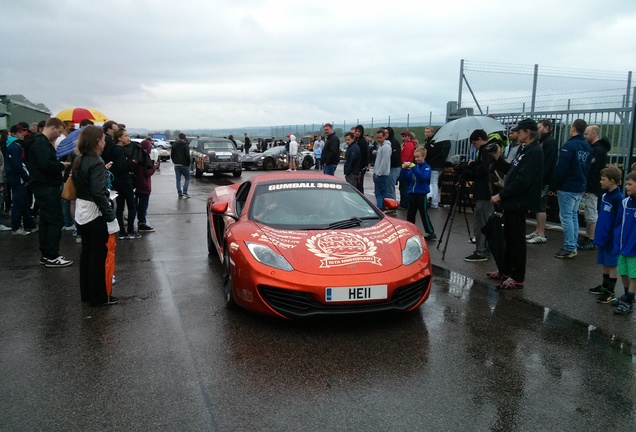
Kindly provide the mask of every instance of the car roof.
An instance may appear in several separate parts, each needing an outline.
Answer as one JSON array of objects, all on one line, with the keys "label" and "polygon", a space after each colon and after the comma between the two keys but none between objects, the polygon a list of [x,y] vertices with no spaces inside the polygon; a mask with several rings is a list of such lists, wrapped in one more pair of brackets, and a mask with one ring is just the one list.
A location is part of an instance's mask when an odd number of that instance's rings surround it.
[{"label": "car roof", "polygon": [[325,181],[333,183],[346,183],[343,179],[330,175],[320,173],[300,172],[292,173],[284,171],[282,172],[278,172],[262,174],[251,177],[250,181],[255,185],[262,183],[273,182],[282,182],[286,181],[291,182],[316,181]]}]

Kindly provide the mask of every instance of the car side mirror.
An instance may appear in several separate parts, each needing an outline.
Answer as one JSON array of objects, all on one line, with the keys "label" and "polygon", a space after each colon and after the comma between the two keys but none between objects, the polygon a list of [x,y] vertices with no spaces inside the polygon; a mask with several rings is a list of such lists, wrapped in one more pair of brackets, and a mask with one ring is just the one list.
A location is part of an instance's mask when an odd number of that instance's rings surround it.
[{"label": "car side mirror", "polygon": [[228,216],[236,220],[240,219],[235,215],[227,213],[228,207],[229,206],[228,202],[216,202],[211,205],[210,209],[213,214],[219,215]]},{"label": "car side mirror", "polygon": [[383,201],[383,205],[384,203],[385,210],[397,210],[399,206],[399,202],[394,199],[390,198],[384,198]]}]

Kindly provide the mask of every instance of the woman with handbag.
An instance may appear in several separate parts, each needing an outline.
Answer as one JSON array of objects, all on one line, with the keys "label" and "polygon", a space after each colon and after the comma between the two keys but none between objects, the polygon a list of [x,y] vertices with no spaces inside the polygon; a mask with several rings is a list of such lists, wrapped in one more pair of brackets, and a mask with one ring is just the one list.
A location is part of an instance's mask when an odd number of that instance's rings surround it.
[{"label": "woman with handbag", "polygon": [[80,259],[80,285],[81,301],[89,302],[91,306],[110,305],[118,302],[118,298],[107,295],[106,286],[106,266],[107,248],[106,244],[110,233],[119,232],[119,226],[109,199],[108,176],[104,162],[100,156],[105,144],[105,138],[102,129],[96,126],[86,126],[79,135],[77,143],[77,150],[79,154],[74,160],[71,178],[75,185],[77,195],[75,213],[75,220],[78,231],[82,238],[82,249]]}]

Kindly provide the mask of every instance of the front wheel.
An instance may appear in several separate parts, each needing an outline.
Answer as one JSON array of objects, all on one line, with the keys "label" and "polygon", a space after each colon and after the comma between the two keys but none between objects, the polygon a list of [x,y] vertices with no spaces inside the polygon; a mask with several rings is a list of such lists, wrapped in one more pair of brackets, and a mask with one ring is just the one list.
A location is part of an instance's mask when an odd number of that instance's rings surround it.
[{"label": "front wheel", "polygon": [[210,219],[208,216],[207,221],[207,243],[208,255],[211,256],[216,256],[218,255],[215,244],[214,243],[212,238],[212,234],[210,228]]},{"label": "front wheel", "polygon": [[306,170],[310,169],[313,165],[313,161],[311,157],[309,156],[308,156],[304,158],[302,164],[302,169]]},{"label": "front wheel", "polygon": [[269,171],[274,169],[275,167],[275,163],[273,159],[272,158],[268,158],[263,162],[263,166],[264,170]]},{"label": "front wheel", "polygon": [[233,310],[237,308],[233,293],[233,287],[231,271],[229,254],[227,245],[225,245],[224,258],[224,267],[225,271],[224,278],[224,290],[225,304],[227,308]]},{"label": "front wheel", "polygon": [[236,178],[240,177],[242,175],[242,171],[235,171],[237,172],[233,172],[233,176]]},{"label": "front wheel", "polygon": [[196,164],[196,160],[193,159],[191,163],[190,172],[191,170],[191,175],[192,175],[196,178],[201,178],[203,174],[203,172],[199,169],[198,168]]}]

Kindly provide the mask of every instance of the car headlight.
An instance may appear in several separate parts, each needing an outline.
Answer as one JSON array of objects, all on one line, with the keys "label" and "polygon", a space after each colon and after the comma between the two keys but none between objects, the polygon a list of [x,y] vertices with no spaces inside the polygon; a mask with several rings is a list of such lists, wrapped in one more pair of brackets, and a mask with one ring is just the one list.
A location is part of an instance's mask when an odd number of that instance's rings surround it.
[{"label": "car headlight", "polygon": [[422,245],[421,239],[421,235],[415,235],[408,239],[406,243],[405,247],[402,252],[402,265],[409,265],[421,258],[424,252]]},{"label": "car headlight", "polygon": [[292,271],[293,268],[284,257],[277,253],[268,246],[258,243],[246,242],[248,249],[256,260],[261,263],[268,266],[287,271]]}]

